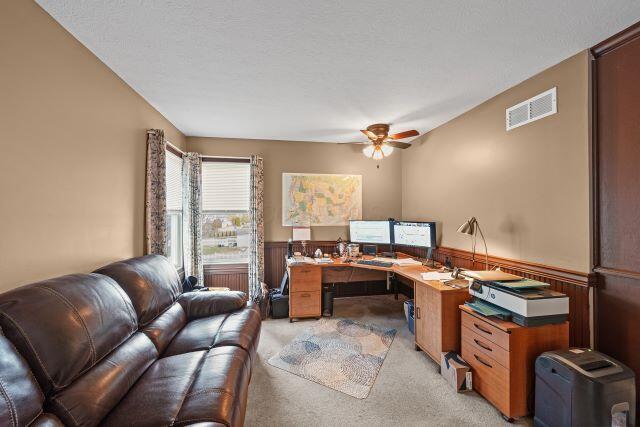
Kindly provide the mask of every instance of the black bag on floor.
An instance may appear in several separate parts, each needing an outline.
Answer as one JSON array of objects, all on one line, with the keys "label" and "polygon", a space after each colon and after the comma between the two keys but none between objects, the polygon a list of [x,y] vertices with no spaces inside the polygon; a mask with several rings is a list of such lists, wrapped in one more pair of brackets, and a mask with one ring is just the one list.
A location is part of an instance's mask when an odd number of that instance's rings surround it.
[{"label": "black bag on floor", "polygon": [[286,269],[279,289],[272,289],[269,296],[271,303],[271,317],[275,319],[284,318],[289,317],[289,306],[288,283],[288,274]]},{"label": "black bag on floor", "polygon": [[282,295],[279,290],[272,290],[270,295],[271,301],[271,317],[274,319],[285,318],[289,317],[289,295]]}]

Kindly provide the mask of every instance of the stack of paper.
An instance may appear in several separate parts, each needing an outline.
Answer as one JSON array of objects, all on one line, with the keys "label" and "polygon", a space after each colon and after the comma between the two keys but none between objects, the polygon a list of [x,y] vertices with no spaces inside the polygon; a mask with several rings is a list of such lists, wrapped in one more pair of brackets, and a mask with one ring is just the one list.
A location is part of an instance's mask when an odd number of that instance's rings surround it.
[{"label": "stack of paper", "polygon": [[427,272],[421,273],[421,276],[422,280],[449,280],[453,279],[450,272],[437,272],[433,271],[435,272]]}]

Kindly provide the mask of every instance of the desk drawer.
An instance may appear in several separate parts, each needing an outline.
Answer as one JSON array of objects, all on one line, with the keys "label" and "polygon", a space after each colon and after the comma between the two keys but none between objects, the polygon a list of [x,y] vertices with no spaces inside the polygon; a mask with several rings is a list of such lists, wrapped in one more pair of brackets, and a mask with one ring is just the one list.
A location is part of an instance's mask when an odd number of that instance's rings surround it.
[{"label": "desk drawer", "polygon": [[317,266],[296,266],[291,268],[290,269],[290,292],[317,291],[321,291],[321,276],[322,274],[321,267]]},{"label": "desk drawer", "polygon": [[509,334],[503,330],[499,329],[487,322],[466,312],[462,311],[462,326],[467,328],[479,336],[496,344],[509,352]]},{"label": "desk drawer", "polygon": [[510,366],[509,361],[510,353],[495,343],[485,338],[479,334],[463,326],[461,333],[463,342],[465,342],[475,348],[475,350],[480,352],[494,359],[508,370]]},{"label": "desk drawer", "polygon": [[473,378],[473,388],[494,405],[504,414],[510,414],[509,375],[509,371],[492,358],[477,350],[476,347],[463,340],[462,345],[462,358],[471,366]]},{"label": "desk drawer", "polygon": [[289,317],[293,318],[304,317],[321,317],[321,291],[315,291],[313,292],[291,292],[289,296],[290,306],[290,310]]}]

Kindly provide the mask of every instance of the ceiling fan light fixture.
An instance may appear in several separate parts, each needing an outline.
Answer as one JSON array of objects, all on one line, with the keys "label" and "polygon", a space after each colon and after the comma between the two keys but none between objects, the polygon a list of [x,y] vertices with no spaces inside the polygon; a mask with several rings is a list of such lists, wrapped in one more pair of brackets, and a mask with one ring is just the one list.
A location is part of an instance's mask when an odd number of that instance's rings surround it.
[{"label": "ceiling fan light fixture", "polygon": [[[381,160],[391,155],[395,148],[404,149],[411,147],[411,144],[397,140],[419,135],[418,130],[411,130],[389,135],[389,125],[380,123],[369,126],[361,131],[369,140],[368,145],[361,150],[366,157],[376,160]],[[357,145],[362,143],[353,143]]]},{"label": "ceiling fan light fixture", "polygon": [[365,156],[369,158],[372,158],[375,148],[373,145],[369,145],[365,147],[364,147],[362,151]]}]

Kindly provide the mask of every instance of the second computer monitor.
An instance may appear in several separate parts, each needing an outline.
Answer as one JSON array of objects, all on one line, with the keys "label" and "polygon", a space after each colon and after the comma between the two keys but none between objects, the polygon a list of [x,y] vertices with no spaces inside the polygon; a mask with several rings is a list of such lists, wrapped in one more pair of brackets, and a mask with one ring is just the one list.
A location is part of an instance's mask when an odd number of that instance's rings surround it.
[{"label": "second computer monitor", "polygon": [[358,243],[385,244],[391,244],[391,231],[390,223],[388,220],[378,221],[354,220],[350,220],[350,241]]},{"label": "second computer monitor", "polygon": [[399,245],[430,248],[435,248],[436,244],[436,231],[435,222],[393,221],[393,239],[395,244]]}]

